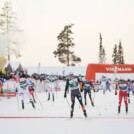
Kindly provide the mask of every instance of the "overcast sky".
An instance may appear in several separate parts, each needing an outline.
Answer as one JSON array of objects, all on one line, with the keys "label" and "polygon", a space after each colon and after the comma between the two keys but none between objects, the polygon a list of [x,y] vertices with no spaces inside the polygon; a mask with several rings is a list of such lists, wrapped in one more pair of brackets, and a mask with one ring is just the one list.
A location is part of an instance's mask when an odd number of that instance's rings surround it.
[{"label": "overcast sky", "polygon": [[[99,33],[102,33],[103,45],[105,49],[107,58],[106,63],[112,63],[112,56],[114,45],[116,44],[118,45],[120,40],[121,40],[124,52],[125,63],[132,64],[134,63],[134,4],[134,0],[11,0],[12,2],[14,11],[18,14],[18,18],[19,22],[18,23],[19,27],[23,30],[21,42],[23,45],[20,50],[23,57],[19,59],[23,65],[28,66],[37,66],[40,61],[42,66],[56,66],[61,65],[58,60],[54,58],[53,51],[56,50],[58,42],[57,41],[57,37],[63,29],[65,25],[67,25],[71,23],[76,24],[72,28],[74,41],[75,45],[74,50],[76,55],[80,57],[82,61],[79,66],[85,66],[89,63],[98,63],[99,41]],[[0,0],[1,5],[4,0]],[[14,60],[13,56],[11,60]]]}]

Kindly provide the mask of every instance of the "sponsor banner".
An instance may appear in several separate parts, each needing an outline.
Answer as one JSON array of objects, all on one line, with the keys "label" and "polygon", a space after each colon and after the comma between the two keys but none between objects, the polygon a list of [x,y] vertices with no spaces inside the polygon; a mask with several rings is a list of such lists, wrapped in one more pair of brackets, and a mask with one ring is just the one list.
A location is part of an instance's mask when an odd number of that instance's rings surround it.
[{"label": "sponsor banner", "polygon": [[113,67],[105,67],[105,71],[106,73],[110,72],[115,73],[130,73],[134,72],[134,71],[133,67],[119,67],[115,66]]},{"label": "sponsor banner", "polygon": [[134,73],[134,64],[117,64],[119,65],[113,64],[88,64],[86,71],[86,77],[85,75],[86,79],[93,80],[95,80],[95,74],[98,73],[110,73],[115,74],[119,73],[118,74],[128,73],[132,74],[130,73]]},{"label": "sponsor banner", "polygon": [[3,97],[15,97],[16,96],[16,92],[4,92],[2,95],[0,92],[0,96]]}]

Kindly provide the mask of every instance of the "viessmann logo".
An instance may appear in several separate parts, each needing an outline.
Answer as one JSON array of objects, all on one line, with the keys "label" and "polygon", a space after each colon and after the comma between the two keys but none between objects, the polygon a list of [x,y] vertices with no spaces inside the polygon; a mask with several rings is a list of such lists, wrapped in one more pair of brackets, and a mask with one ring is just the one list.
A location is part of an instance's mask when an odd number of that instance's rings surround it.
[{"label": "viessmann logo", "polygon": [[131,72],[132,70],[132,68],[126,67],[120,67],[114,66],[116,67],[111,68],[113,67],[106,67],[106,71],[121,72],[125,72],[123,71],[127,72]]}]

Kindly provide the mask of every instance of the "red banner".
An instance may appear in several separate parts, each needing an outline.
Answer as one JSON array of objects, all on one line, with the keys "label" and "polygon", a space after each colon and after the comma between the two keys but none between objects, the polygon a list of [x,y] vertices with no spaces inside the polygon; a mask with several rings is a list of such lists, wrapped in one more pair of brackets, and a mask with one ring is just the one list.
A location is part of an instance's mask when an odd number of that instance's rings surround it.
[{"label": "red banner", "polygon": [[86,71],[86,79],[93,80],[95,80],[95,73],[134,73],[134,64],[118,64],[120,65],[112,64],[88,64]]}]

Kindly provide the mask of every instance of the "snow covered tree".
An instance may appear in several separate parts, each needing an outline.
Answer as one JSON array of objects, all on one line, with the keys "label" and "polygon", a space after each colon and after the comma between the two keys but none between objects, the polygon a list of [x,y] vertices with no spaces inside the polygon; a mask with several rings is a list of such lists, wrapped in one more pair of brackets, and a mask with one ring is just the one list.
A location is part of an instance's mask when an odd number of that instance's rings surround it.
[{"label": "snow covered tree", "polygon": [[62,63],[68,66],[74,66],[78,63],[81,62],[81,58],[78,58],[80,57],[74,55],[74,53],[71,49],[73,48],[75,44],[73,42],[73,38],[71,36],[73,33],[71,29],[73,25],[74,24],[69,24],[71,25],[66,25],[59,35],[58,34],[57,40],[58,38],[59,43],[56,51],[53,52],[54,56],[59,58],[57,59]]},{"label": "snow covered tree", "polygon": [[120,40],[118,47],[118,52],[117,56],[118,54],[117,59],[117,63],[120,64],[124,64],[124,58],[123,53],[123,49],[121,41]]},{"label": "snow covered tree", "polygon": [[113,61],[112,59],[113,63],[113,64],[117,64],[118,55],[117,52],[117,45],[115,44],[113,51],[112,58],[113,56]]},{"label": "snow covered tree", "polygon": [[124,58],[123,53],[123,49],[121,41],[120,40],[118,47],[116,44],[113,51],[113,56],[112,54],[113,60],[112,59],[113,63],[114,64],[124,64]]},{"label": "snow covered tree", "polygon": [[99,51],[99,64],[105,64],[106,60],[106,55],[105,50],[102,45],[102,37],[100,32],[100,38]]},{"label": "snow covered tree", "polygon": [[20,56],[19,52],[16,48],[16,46],[13,48],[11,47],[11,43],[12,44],[16,45],[18,43],[12,39],[10,38],[14,36],[11,35],[15,35],[15,32],[20,32],[20,31],[17,26],[15,22],[16,18],[16,16],[15,12],[13,12],[12,6],[11,2],[7,1],[5,1],[4,4],[3,8],[0,10],[2,10],[0,16],[0,32],[4,35],[6,36],[7,40],[7,46],[8,60],[10,60],[10,55],[11,53],[16,55],[16,53],[18,57],[18,55]]}]

